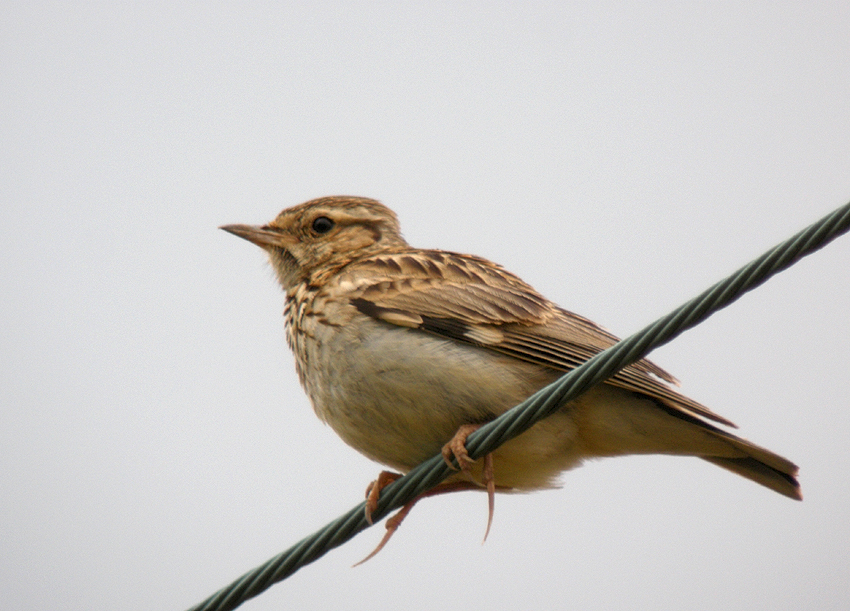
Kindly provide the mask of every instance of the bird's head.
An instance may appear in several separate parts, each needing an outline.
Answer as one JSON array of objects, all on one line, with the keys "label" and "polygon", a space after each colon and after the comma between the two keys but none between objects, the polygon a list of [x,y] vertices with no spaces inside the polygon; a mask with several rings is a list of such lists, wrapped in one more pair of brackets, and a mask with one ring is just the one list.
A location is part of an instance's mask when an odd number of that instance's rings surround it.
[{"label": "bird's head", "polygon": [[408,246],[402,236],[396,215],[387,207],[372,199],[349,196],[333,196],[313,200],[284,210],[270,223],[262,226],[242,225],[224,225],[222,229],[256,244],[266,251],[283,288],[289,290],[312,278],[320,271],[335,271],[352,261],[367,255]]}]

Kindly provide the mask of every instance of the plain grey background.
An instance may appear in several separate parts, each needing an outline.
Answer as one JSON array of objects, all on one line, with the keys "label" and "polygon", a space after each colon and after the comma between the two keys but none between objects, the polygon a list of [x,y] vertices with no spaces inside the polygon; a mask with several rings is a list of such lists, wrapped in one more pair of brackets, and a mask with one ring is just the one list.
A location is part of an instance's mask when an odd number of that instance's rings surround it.
[{"label": "plain grey background", "polygon": [[[222,223],[267,223],[283,208],[323,194],[375,196],[397,211],[410,243],[484,255],[519,274],[546,296],[622,335],[634,332],[850,198],[850,4],[837,2],[599,3],[3,3],[0,68],[0,240],[2,303],[0,454],[0,592],[8,609],[185,609],[356,505],[380,468],[347,447],[315,418],[295,376],[282,331],[282,296],[259,249],[217,229]],[[850,316],[850,237],[843,237],[651,356],[681,379],[683,391],[739,424],[741,434],[800,463],[805,501],[796,503],[696,459],[648,457],[599,461],[565,474],[562,490],[497,499],[494,527],[485,546],[486,497],[471,492],[423,502],[377,559],[351,569],[380,540],[382,526],[369,530],[245,605],[244,609],[446,609],[846,609],[850,604]]]}]

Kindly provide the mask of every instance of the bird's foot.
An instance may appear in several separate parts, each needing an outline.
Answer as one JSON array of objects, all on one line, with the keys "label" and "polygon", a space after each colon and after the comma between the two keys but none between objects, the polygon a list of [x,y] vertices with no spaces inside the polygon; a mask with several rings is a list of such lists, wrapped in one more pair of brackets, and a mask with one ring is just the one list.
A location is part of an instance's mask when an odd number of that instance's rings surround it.
[{"label": "bird's foot", "polygon": [[[454,492],[479,489],[482,485],[486,488],[488,496],[488,519],[483,542],[487,539],[493,520],[496,489],[492,454],[486,454],[483,459],[481,483],[461,481],[440,484],[416,497],[407,503],[395,514],[387,519],[385,534],[375,549],[365,558],[352,566],[357,566],[369,560],[379,553],[391,538],[417,502],[423,498]],[[471,468],[475,461],[469,457],[465,445],[467,437],[480,428],[481,424],[467,424],[460,427],[453,437],[442,449],[443,460],[453,469],[452,458],[456,460],[461,471],[465,473],[471,478]],[[368,522],[372,524],[372,514],[376,509],[382,489],[403,475],[389,471],[382,471],[376,480],[369,484],[366,491],[365,515]]]},{"label": "bird's foot", "polygon": [[[472,482],[451,482],[440,484],[416,497],[403,506],[402,509],[388,519],[386,523],[386,531],[382,539],[377,546],[367,557],[355,564],[352,568],[364,563],[372,558],[379,553],[394,534],[402,522],[407,516],[418,501],[424,498],[437,495],[468,490],[479,490],[480,486]],[[398,474],[390,472],[381,472],[397,476],[391,480],[398,479]],[[370,488],[369,493],[378,482],[376,480]]]},{"label": "bird's foot", "polygon": [[389,471],[382,471],[376,480],[372,481],[368,486],[366,490],[365,516],[368,523],[372,525],[372,513],[376,510],[381,490],[388,485],[403,476],[402,474]]},{"label": "bird's foot", "polygon": [[[467,424],[459,427],[452,439],[442,447],[442,456],[447,465],[454,469],[452,458],[456,460],[461,471],[465,473],[471,477],[470,470],[475,461],[469,457],[465,444],[467,437],[482,426],[481,424]],[[483,465],[481,479],[481,484],[487,489],[488,497],[488,520],[483,541],[486,541],[493,520],[495,497],[495,486],[493,462],[492,454],[486,454],[483,459]]]}]

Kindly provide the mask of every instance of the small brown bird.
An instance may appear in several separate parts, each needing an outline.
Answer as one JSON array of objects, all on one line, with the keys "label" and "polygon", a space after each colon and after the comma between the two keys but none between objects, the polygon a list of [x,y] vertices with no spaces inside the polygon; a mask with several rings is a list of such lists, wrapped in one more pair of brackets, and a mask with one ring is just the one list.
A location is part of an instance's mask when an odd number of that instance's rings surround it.
[{"label": "small brown bird", "polygon": [[[674,378],[646,359],[629,366],[479,461],[471,461],[463,449],[466,436],[597,353],[613,345],[618,339],[597,325],[550,302],[516,276],[483,258],[443,251],[412,248],[402,237],[396,214],[379,202],[365,198],[343,196],[321,198],[284,210],[268,226],[228,225],[221,228],[264,248],[286,294],[285,319],[288,343],[294,352],[297,372],[316,412],[347,443],[371,459],[404,473],[442,450],[448,461],[455,456],[462,470],[431,493],[483,487],[490,492],[491,516],[493,491],[526,491],[556,487],[559,474],[588,458],[640,454],[667,454],[699,457],[794,499],[802,499],[794,463],[711,424],[735,425],[673,389]],[[384,472],[370,491],[367,514],[376,504],[380,488],[397,476]],[[380,548],[410,508],[411,502],[391,524]]]}]

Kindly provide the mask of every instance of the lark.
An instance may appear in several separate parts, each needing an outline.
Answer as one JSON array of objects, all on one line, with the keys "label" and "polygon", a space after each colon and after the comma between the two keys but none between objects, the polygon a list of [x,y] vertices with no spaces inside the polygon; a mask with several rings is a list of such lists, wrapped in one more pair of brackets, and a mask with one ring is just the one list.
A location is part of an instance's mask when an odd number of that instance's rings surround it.
[{"label": "lark", "polygon": [[[228,225],[221,228],[264,248],[286,296],[284,312],[287,341],[294,354],[297,373],[318,417],[354,449],[395,471],[384,471],[369,489],[366,512],[369,519],[384,485],[437,453],[460,466],[456,474],[423,496],[467,489],[488,490],[490,531],[494,492],[522,492],[559,487],[559,475],[588,459],[636,454],[661,454],[699,457],[793,499],[802,499],[795,464],[726,430],[734,424],[677,391],[675,378],[648,360],[637,361],[479,461],[470,460],[463,445],[469,434],[618,340],[600,326],[549,301],[515,275],[479,256],[411,247],[402,236],[396,214],[377,201],[361,197],[337,196],[316,199],[285,210],[266,226]],[[417,499],[389,521],[381,548]]]}]

